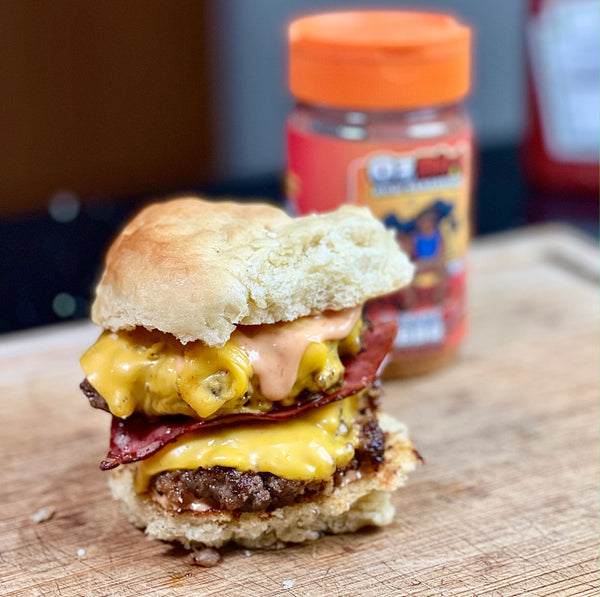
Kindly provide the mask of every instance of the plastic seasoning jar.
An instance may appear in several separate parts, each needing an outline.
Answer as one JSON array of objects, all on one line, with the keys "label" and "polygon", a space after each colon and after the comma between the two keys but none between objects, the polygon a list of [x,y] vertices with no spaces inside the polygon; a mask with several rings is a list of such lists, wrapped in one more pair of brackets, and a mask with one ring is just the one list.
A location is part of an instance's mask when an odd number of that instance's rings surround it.
[{"label": "plastic seasoning jar", "polygon": [[331,211],[344,202],[365,205],[396,233],[397,239],[417,266],[412,286],[368,305],[370,319],[397,319],[399,328],[385,376],[406,376],[424,373],[447,363],[455,354],[465,334],[465,256],[468,244],[472,156],[472,131],[469,119],[461,103],[470,87],[470,30],[450,16],[430,13],[379,11],[322,14],[294,20],[289,29],[290,58],[288,83],[297,103],[287,122],[288,169],[286,179],[288,202],[295,213]]}]

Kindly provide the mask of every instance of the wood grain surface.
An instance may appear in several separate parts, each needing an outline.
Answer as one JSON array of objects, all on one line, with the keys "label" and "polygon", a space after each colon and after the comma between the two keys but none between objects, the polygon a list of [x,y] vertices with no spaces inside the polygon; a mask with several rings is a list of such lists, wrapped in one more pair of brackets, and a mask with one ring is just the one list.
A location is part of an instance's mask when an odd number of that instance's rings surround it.
[{"label": "wood grain surface", "polygon": [[[385,529],[324,538],[316,542],[279,551],[228,550],[217,568],[190,567],[181,548],[146,539],[143,533],[130,525],[111,498],[98,464],[108,446],[109,417],[90,408],[77,386],[82,376],[77,359],[98,334],[90,324],[72,324],[0,337],[0,456],[0,594],[33,596],[242,595],[328,596],[333,595],[436,596],[598,595],[598,298],[598,253],[594,247],[569,229],[548,227],[493,237],[474,246],[470,257],[472,332],[457,363],[435,374],[407,381],[386,382],[385,409],[407,422],[426,463],[394,497],[397,513],[394,523]],[[30,517],[46,506],[55,513],[48,521],[36,522]]]}]

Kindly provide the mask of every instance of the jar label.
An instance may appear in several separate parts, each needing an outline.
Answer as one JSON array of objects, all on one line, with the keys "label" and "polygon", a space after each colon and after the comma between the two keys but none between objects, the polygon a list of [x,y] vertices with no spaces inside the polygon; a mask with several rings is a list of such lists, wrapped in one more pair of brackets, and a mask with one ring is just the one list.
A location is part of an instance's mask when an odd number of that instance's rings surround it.
[{"label": "jar label", "polygon": [[411,360],[457,346],[463,338],[465,330],[465,258],[469,237],[469,207],[471,164],[471,139],[469,133],[445,138],[443,142],[374,143],[370,141],[352,141],[320,135],[309,135],[289,128],[287,192],[291,206],[298,213],[329,211],[346,202],[368,206],[374,214],[396,233],[397,240],[415,264],[416,270],[412,285],[396,293],[370,302],[367,313],[372,320],[397,319],[398,331],[391,359],[398,362]]}]

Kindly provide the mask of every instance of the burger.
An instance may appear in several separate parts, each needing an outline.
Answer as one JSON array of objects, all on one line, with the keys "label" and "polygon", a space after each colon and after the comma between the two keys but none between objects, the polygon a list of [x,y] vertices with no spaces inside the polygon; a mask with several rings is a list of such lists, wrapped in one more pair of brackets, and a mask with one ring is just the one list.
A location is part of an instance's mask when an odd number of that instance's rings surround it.
[{"label": "burger", "polygon": [[396,334],[395,322],[369,323],[362,308],[367,300],[399,289],[410,281],[414,269],[389,232],[366,209],[347,205],[332,213],[292,218],[280,209],[264,204],[213,202],[197,198],[181,198],[151,205],[140,212],[124,229],[107,252],[105,267],[92,307],[92,320],[104,330],[80,360],[86,378],[80,386],[92,405],[112,414],[110,448],[99,468],[110,471],[110,488],[131,522],[153,538],[180,542],[186,548],[219,547],[230,542],[249,548],[275,547],[316,538],[325,533],[352,532],[363,526],[390,524],[393,514],[389,493],[403,484],[419,459],[402,424],[379,411],[380,387],[376,377]]}]

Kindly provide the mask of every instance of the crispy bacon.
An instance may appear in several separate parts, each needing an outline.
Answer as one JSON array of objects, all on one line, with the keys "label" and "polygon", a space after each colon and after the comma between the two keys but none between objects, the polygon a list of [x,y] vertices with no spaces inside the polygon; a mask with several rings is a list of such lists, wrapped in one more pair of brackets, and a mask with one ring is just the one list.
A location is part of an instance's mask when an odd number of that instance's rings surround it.
[{"label": "crispy bacon", "polygon": [[191,432],[203,427],[255,420],[266,421],[280,421],[296,416],[304,412],[347,397],[365,388],[375,381],[379,367],[390,349],[396,332],[396,322],[379,322],[365,332],[364,339],[365,349],[359,355],[344,362],[345,368],[344,381],[340,388],[330,394],[320,395],[313,400],[299,405],[259,414],[231,414],[216,419],[198,420],[184,416],[175,416],[149,417],[140,413],[124,419],[112,416],[110,448],[106,458],[100,464],[101,470],[108,470],[123,464],[142,460],[154,454],[166,444],[175,440],[185,433]]}]

